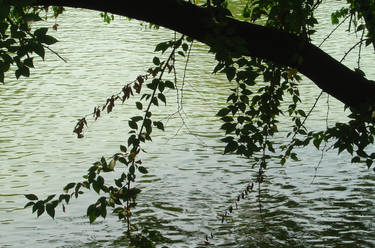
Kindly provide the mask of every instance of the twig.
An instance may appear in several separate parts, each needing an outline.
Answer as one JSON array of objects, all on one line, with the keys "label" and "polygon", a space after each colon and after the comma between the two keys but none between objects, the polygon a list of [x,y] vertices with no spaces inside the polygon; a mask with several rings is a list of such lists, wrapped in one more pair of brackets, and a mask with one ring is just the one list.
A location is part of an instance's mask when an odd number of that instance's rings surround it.
[{"label": "twig", "polygon": [[68,63],[66,59],[65,59],[60,55],[58,55],[60,54],[49,47],[45,45],[42,45],[43,47],[47,49],[51,52],[53,53],[59,58],[66,63]]},{"label": "twig", "polygon": [[332,31],[328,34],[318,46],[319,47],[321,47],[324,42],[328,40],[333,33],[350,17],[350,15],[347,15]]},{"label": "twig", "polygon": [[[313,184],[315,179],[316,179],[317,175],[317,171],[321,164],[325,153],[326,152],[326,148],[328,144],[328,143],[326,140],[322,149],[320,159],[318,163],[314,168],[315,171],[314,176],[311,182],[311,184]],[[326,122],[326,127],[328,130],[328,120],[330,108],[329,101],[329,95],[327,95],[327,105]]]},{"label": "twig", "polygon": [[317,98],[316,98],[314,103],[312,107],[310,109],[306,116],[303,120],[300,127],[299,126],[298,128],[294,133],[293,137],[292,138],[292,143],[293,141],[301,127],[305,125],[304,124],[308,118],[311,114],[314,109],[315,109],[316,105],[323,93],[323,91],[321,91]]},{"label": "twig", "polygon": [[342,63],[348,54],[359,45],[363,42],[367,40],[368,39],[362,39],[355,44],[345,53],[343,57],[340,61],[340,63]]},{"label": "twig", "polygon": [[[362,46],[364,44],[360,43],[359,48],[358,55],[357,64],[359,70],[360,67],[360,62],[361,58]],[[361,36],[361,40],[363,40],[365,28],[364,30],[363,28]]]}]

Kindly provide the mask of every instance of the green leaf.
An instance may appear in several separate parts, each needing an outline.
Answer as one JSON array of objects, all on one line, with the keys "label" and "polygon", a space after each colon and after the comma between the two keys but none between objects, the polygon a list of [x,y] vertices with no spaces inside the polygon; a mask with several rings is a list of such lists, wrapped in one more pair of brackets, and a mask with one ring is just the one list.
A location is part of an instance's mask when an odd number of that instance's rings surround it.
[{"label": "green leaf", "polygon": [[360,161],[360,157],[356,156],[352,158],[351,163],[359,163]]},{"label": "green leaf", "polygon": [[183,57],[185,57],[185,56],[184,52],[180,51],[176,52]]},{"label": "green leaf", "polygon": [[68,194],[63,194],[59,196],[59,202],[62,202],[60,201],[65,200],[66,203],[68,204],[70,200],[70,195]]},{"label": "green leaf", "polygon": [[286,163],[286,159],[284,157],[280,160],[280,164],[283,165]]},{"label": "green leaf", "polygon": [[222,125],[221,128],[222,129],[226,131],[226,134],[228,134],[234,131],[235,131],[236,127],[236,123],[226,123]]},{"label": "green leaf", "polygon": [[37,217],[38,217],[44,213],[45,209],[45,208],[44,204],[40,204],[37,210]]},{"label": "green leaf", "polygon": [[75,197],[78,198],[78,195],[80,191],[79,191],[82,186],[82,183],[77,183],[77,184],[74,190],[75,192]]},{"label": "green leaf", "polygon": [[115,183],[117,187],[122,187],[122,180],[116,179],[115,178]]},{"label": "green leaf", "polygon": [[165,81],[165,86],[171,89],[175,89],[175,86],[173,82],[169,81]]},{"label": "green leaf", "polygon": [[166,104],[166,98],[164,94],[160,93],[158,93],[158,98],[163,102]]},{"label": "green leaf", "polygon": [[50,45],[54,44],[59,41],[55,38],[51,36],[47,35],[46,35],[40,38],[40,42],[45,44]]},{"label": "green leaf", "polygon": [[332,12],[331,18],[331,22],[334,26],[335,25],[339,23],[339,18],[338,20],[337,16],[335,16]]},{"label": "green leaf", "polygon": [[184,43],[182,45],[182,49],[186,52],[187,52],[189,48],[188,44]]},{"label": "green leaf", "polygon": [[129,121],[128,124],[131,129],[138,129],[138,126],[136,122],[134,121]]},{"label": "green leaf", "polygon": [[152,130],[151,120],[147,118],[147,119],[144,120],[144,126],[146,130],[147,135],[148,134],[151,134]]},{"label": "green leaf", "polygon": [[165,82],[164,82],[160,80],[158,86],[159,91],[162,92],[164,91],[165,87]]},{"label": "green leaf", "polygon": [[29,68],[25,66],[20,66],[22,67],[19,67],[20,74],[23,76],[28,77],[30,76],[30,70]]},{"label": "green leaf", "polygon": [[139,172],[143,174],[147,174],[148,172],[148,171],[145,167],[141,166],[138,167]]},{"label": "green leaf", "polygon": [[162,51],[163,54],[170,46],[168,42],[163,42],[158,44],[157,45],[155,49],[155,53],[157,51]]},{"label": "green leaf", "polygon": [[32,213],[33,213],[38,210],[39,207],[42,202],[40,201],[39,201],[33,205],[32,209]]},{"label": "green leaf", "polygon": [[24,195],[27,199],[33,201],[34,200],[38,200],[38,197],[36,195],[32,194],[27,194],[25,195]]},{"label": "green leaf", "polygon": [[45,56],[45,50],[43,46],[39,43],[38,43],[33,47],[33,51],[38,55],[44,60]]},{"label": "green leaf", "polygon": [[100,209],[100,215],[104,218],[106,218],[107,212],[107,210],[105,206],[102,206]]},{"label": "green leaf", "polygon": [[234,137],[230,136],[228,136],[226,137],[221,139],[221,141],[226,142],[224,143],[228,143],[234,140]]},{"label": "green leaf", "polygon": [[154,57],[153,59],[153,63],[156,65],[160,65],[160,59],[158,57]]},{"label": "green leaf", "polygon": [[224,70],[224,71],[226,74],[228,81],[232,81],[235,76],[236,72],[236,69],[233,67],[226,67]]},{"label": "green leaf", "polygon": [[158,121],[154,121],[153,124],[155,126],[159,129],[163,131],[164,131],[164,126],[162,122]]},{"label": "green leaf", "polygon": [[131,165],[129,169],[130,174],[134,175],[135,171],[135,166],[133,165]]},{"label": "green leaf", "polygon": [[143,120],[143,117],[141,116],[135,116],[131,118],[132,121],[137,122]]},{"label": "green leaf", "polygon": [[87,215],[89,218],[90,224],[91,224],[95,221],[98,216],[97,214],[97,210],[95,204],[93,204],[89,206],[87,210]]},{"label": "green leaf", "polygon": [[43,28],[36,29],[34,32],[34,36],[40,37],[45,36],[48,30],[48,28],[42,27]]},{"label": "green leaf", "polygon": [[117,160],[120,162],[126,165],[127,163],[126,159],[123,157],[121,157]]},{"label": "green leaf", "polygon": [[43,19],[37,14],[31,13],[27,13],[23,18],[25,21],[30,22],[30,21],[33,22],[42,21]]},{"label": "green leaf", "polygon": [[56,195],[54,193],[53,195],[49,195],[46,199],[45,201],[44,199],[44,203],[46,203],[53,199]]},{"label": "green leaf", "polygon": [[94,191],[99,194],[101,188],[99,183],[97,182],[99,181],[94,181],[92,184]]},{"label": "green leaf", "polygon": [[291,153],[291,155],[290,155],[292,159],[292,160],[297,161],[298,161],[298,158],[296,153]]},{"label": "green leaf", "polygon": [[320,145],[322,141],[322,139],[318,138],[317,138],[313,140],[313,143],[315,147],[319,150]]},{"label": "green leaf", "polygon": [[158,99],[155,97],[153,97],[151,101],[155,106],[158,106]]},{"label": "green leaf", "polygon": [[102,176],[98,176],[97,181],[99,187],[101,188],[104,184],[104,178]]},{"label": "green leaf", "polygon": [[46,211],[49,216],[53,218],[55,217],[55,207],[50,203],[49,202],[46,206]]},{"label": "green leaf", "polygon": [[136,145],[137,142],[136,135],[131,135],[128,139],[128,146],[132,145]]},{"label": "green leaf", "polygon": [[137,109],[142,110],[143,106],[141,102],[136,102],[136,105]]},{"label": "green leaf", "polygon": [[232,117],[228,116],[225,116],[221,118],[222,121],[227,122],[232,122],[234,119]]},{"label": "green leaf", "polygon": [[75,183],[70,183],[66,185],[63,190],[65,191],[63,192],[67,192],[77,184]]},{"label": "green leaf", "polygon": [[238,146],[238,143],[235,141],[230,141],[226,146],[224,151],[225,155],[227,153],[235,152],[233,151],[237,150]]},{"label": "green leaf", "polygon": [[298,114],[302,116],[302,117],[306,117],[306,113],[302,110],[298,110],[298,112],[297,110]]},{"label": "green leaf", "polygon": [[222,108],[224,109],[220,109],[217,114],[219,116],[226,116],[230,111],[230,109],[226,108]]},{"label": "green leaf", "polygon": [[55,200],[50,203],[54,208],[56,208],[59,202],[58,200]]},{"label": "green leaf", "polygon": [[17,69],[15,72],[16,79],[19,79],[21,75],[21,73],[20,69]]},{"label": "green leaf", "polygon": [[126,146],[122,145],[120,145],[120,150],[125,153],[127,152],[127,150]]},{"label": "green leaf", "polygon": [[359,148],[356,152],[358,156],[364,157],[368,157],[367,156],[366,152],[360,149]]},{"label": "green leaf", "polygon": [[32,202],[29,202],[23,207],[26,208],[32,206],[36,203]]},{"label": "green leaf", "polygon": [[26,67],[34,68],[33,59],[34,58],[29,57],[31,58],[27,58],[23,61],[24,65],[28,66]]}]

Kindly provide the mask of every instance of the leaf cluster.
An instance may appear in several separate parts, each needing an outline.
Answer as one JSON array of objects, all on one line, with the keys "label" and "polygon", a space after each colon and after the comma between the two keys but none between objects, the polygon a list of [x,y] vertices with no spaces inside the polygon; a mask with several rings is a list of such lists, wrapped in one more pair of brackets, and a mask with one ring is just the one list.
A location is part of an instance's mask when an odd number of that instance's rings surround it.
[{"label": "leaf cluster", "polygon": [[45,55],[45,48],[57,42],[57,39],[47,34],[48,28],[43,27],[35,29],[33,33],[31,30],[31,23],[38,22],[42,20],[40,13],[46,9],[35,7],[25,7],[28,1],[12,1],[2,1],[0,8],[0,82],[4,83],[4,77],[5,73],[15,66],[15,75],[18,80],[21,76],[30,77],[30,69],[34,67],[34,60],[33,53],[44,59]]}]

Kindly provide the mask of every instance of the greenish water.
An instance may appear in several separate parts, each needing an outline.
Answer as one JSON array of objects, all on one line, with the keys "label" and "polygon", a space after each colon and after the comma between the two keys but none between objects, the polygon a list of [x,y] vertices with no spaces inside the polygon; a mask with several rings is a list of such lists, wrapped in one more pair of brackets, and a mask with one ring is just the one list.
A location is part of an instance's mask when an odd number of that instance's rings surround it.
[{"label": "greenish water", "polygon": [[[195,44],[188,68],[183,101],[183,122],[178,114],[172,115],[177,109],[175,92],[169,92],[167,106],[160,108],[155,116],[166,122],[166,133],[155,132],[153,142],[146,147],[148,153],[142,158],[151,173],[137,180],[143,191],[140,196],[136,216],[141,225],[158,230],[171,240],[170,247],[201,247],[206,234],[214,233],[214,247],[375,247],[375,174],[361,166],[351,165],[349,156],[328,152],[324,157],[322,163],[316,171],[321,154],[312,147],[301,150],[303,161],[290,163],[283,167],[275,162],[270,164],[262,190],[262,214],[260,214],[255,193],[239,203],[239,207],[223,225],[219,216],[255,174],[250,161],[234,156],[223,156],[223,143],[219,142],[223,134],[219,129],[221,124],[214,115],[224,104],[230,85],[223,77],[211,75],[214,60],[203,45]],[[30,213],[30,209],[24,210],[25,193],[44,195],[60,192],[66,183],[80,179],[90,165],[102,155],[112,155],[126,139],[128,118],[134,115],[135,107],[131,104],[116,106],[114,112],[95,122],[90,121],[84,139],[78,140],[72,132],[76,119],[90,112],[98,104],[146,71],[151,64],[155,45],[175,35],[171,31],[146,29],[137,22],[119,18],[110,25],[101,23],[97,13],[76,10],[67,12],[59,21],[59,31],[55,33],[60,42],[53,48],[69,61],[65,63],[49,53],[45,62],[39,62],[31,78],[17,81],[12,78],[0,89],[0,196],[0,247],[124,247],[126,242],[120,237],[126,226],[111,215],[90,225],[85,215],[85,207],[96,200],[96,194],[89,194],[71,203],[66,212],[58,211],[55,221],[44,215],[38,219]],[[339,59],[352,44],[336,41],[356,39],[344,33],[342,28],[332,40],[323,45],[323,49]],[[326,125],[327,99],[324,95],[308,124],[318,130]],[[306,80],[303,84],[302,97],[306,102],[305,110],[309,109],[320,92],[314,85]],[[343,106],[331,98],[329,104],[329,124],[344,119]],[[375,78],[373,51],[368,50],[366,56],[362,56],[366,72],[370,78]],[[318,17],[329,21],[329,12],[338,6],[334,0],[324,5]],[[320,42],[330,30],[326,21],[317,35],[316,42]],[[356,62],[354,53],[353,60],[347,59],[347,65],[354,67]],[[182,59],[178,82],[181,88]],[[288,123],[284,122],[284,130],[288,130]]]}]

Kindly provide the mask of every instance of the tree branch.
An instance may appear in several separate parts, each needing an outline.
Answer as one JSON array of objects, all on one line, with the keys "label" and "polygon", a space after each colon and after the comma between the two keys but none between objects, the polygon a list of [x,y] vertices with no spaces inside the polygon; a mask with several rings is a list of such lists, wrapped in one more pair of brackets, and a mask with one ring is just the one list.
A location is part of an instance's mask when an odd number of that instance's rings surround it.
[{"label": "tree branch", "polygon": [[[218,46],[218,42],[227,49],[238,55],[253,56],[269,60],[277,64],[293,67],[313,81],[319,88],[351,107],[357,108],[367,104],[375,104],[375,83],[365,78],[351,70],[314,45],[303,40],[294,35],[271,28],[236,20],[229,17],[220,16],[219,18],[213,18],[211,11],[181,0],[167,0],[157,1],[153,0],[131,1],[124,1],[108,0],[104,1],[94,0],[36,0],[29,5],[51,5],[87,9],[108,12],[156,24],[189,36],[212,47]],[[239,43],[244,47],[239,49]],[[236,39],[238,43],[233,42]]]}]

